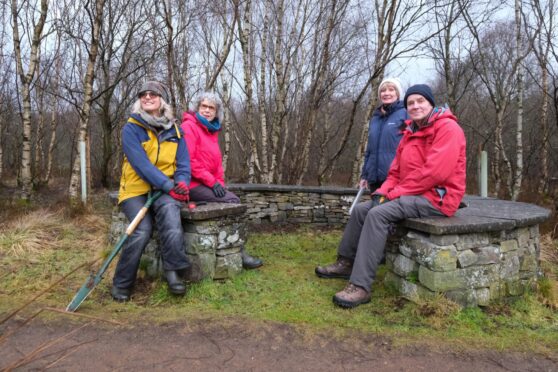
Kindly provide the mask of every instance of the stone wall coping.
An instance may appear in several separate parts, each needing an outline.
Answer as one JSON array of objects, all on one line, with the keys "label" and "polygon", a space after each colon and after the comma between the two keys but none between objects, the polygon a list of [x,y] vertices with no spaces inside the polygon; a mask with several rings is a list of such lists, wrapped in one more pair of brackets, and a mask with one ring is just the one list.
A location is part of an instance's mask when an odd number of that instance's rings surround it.
[{"label": "stone wall coping", "polygon": [[227,188],[233,192],[236,190],[247,192],[281,192],[285,193],[294,192],[308,193],[327,194],[356,195],[359,189],[355,188],[330,186],[312,186],[290,185],[264,184],[227,184]]},{"label": "stone wall coping", "polygon": [[196,208],[192,210],[188,209],[185,205],[181,210],[181,215],[184,220],[197,221],[213,219],[234,215],[239,215],[245,213],[247,209],[247,206],[243,204],[219,203],[207,203],[207,204],[196,206]]},{"label": "stone wall coping", "polygon": [[455,215],[449,218],[443,217],[422,218],[410,219],[405,220],[402,225],[406,227],[436,235],[470,233],[508,230],[515,228],[535,225],[544,221],[550,217],[550,210],[528,203],[510,201],[491,198],[483,198],[476,196],[465,196],[464,201],[468,206],[457,211]]}]

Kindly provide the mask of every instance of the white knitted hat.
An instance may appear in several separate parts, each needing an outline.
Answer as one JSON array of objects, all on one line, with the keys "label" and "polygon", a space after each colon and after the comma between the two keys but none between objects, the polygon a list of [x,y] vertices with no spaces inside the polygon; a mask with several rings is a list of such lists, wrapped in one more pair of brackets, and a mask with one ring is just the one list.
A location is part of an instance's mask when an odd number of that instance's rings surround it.
[{"label": "white knitted hat", "polygon": [[388,77],[383,80],[380,84],[378,88],[378,97],[380,97],[380,92],[384,84],[390,84],[394,86],[396,90],[398,95],[398,99],[402,99],[404,95],[404,93],[400,82],[398,78]]}]

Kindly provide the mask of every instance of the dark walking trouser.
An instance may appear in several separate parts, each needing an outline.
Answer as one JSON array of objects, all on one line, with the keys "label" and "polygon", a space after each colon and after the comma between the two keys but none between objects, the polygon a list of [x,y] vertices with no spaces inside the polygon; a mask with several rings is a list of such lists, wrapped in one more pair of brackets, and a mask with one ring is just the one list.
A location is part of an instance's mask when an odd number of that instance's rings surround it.
[{"label": "dark walking trouser", "polygon": [[220,198],[214,194],[212,189],[204,185],[200,185],[190,189],[190,200],[195,202],[198,201],[213,202],[230,203],[239,204],[240,200],[238,196],[226,189],[226,194]]},{"label": "dark walking trouser", "polygon": [[[113,285],[119,288],[131,288],[134,284],[141,256],[152,234],[153,220],[158,228],[159,244],[164,270],[180,270],[189,267],[184,247],[184,239],[180,213],[181,204],[167,194],[163,194],[152,205],[150,210],[139,224],[135,231],[128,238],[122,249],[113,280]],[[141,195],[124,200],[121,204],[121,208],[128,220],[132,221],[147,200],[147,195]]]},{"label": "dark walking trouser", "polygon": [[339,255],[354,260],[350,282],[369,291],[376,274],[377,268],[383,256],[390,225],[403,219],[436,216],[443,216],[443,214],[432,206],[428,200],[421,196],[404,196],[373,208],[371,201],[360,203],[354,208],[344,232],[338,251]]}]

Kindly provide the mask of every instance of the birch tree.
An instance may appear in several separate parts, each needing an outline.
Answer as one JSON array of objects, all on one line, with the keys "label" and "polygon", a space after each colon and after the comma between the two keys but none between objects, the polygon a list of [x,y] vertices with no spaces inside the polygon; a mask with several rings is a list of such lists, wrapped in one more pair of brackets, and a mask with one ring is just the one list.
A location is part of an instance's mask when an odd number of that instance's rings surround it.
[{"label": "birch tree", "polygon": [[[83,81],[83,102],[79,111],[79,131],[76,146],[79,142],[86,142],[92,102],[93,92],[93,84],[95,77],[94,70],[97,58],[99,43],[99,38],[101,30],[105,0],[97,0],[92,4],[96,7],[94,9],[90,8],[91,3],[85,3],[84,9],[87,13],[91,29],[90,39],[88,45],[88,57],[86,71]],[[76,205],[78,201],[78,194],[80,175],[80,161],[79,156],[76,156],[73,163],[70,180],[69,191],[70,200],[72,205]]]},{"label": "birch tree", "polygon": [[[22,104],[22,123],[23,131],[21,155],[20,177],[22,192],[22,199],[29,199],[32,191],[31,156],[31,86],[36,76],[39,58],[40,46],[44,36],[43,31],[46,22],[48,7],[48,0],[41,0],[38,12],[35,12],[35,5],[28,1],[24,1],[19,5],[17,0],[11,0],[12,28],[14,50],[17,74],[20,81],[20,93]],[[22,49],[22,39],[27,33],[30,38],[30,51],[27,63],[27,72],[24,67],[24,57]],[[22,18],[27,18],[31,18],[33,26],[29,25],[21,25]],[[23,34],[20,34],[20,27],[23,26]],[[30,14],[22,14],[22,12],[30,12]]]}]

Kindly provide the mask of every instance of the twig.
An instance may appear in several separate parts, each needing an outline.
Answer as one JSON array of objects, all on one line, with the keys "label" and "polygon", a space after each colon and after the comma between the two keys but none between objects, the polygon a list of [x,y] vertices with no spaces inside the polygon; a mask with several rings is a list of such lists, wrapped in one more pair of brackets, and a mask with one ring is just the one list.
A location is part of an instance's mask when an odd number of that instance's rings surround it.
[{"label": "twig", "polygon": [[54,287],[81,268],[88,265],[92,265],[100,259],[95,259],[95,260],[88,262],[82,264],[75,268],[70,272],[49,286],[49,287],[35,295],[33,298],[15,310],[6,317],[0,321],[0,326],[4,323],[34,301],[41,296],[46,293]]},{"label": "twig", "polygon": [[88,319],[101,321],[110,323],[112,324],[124,326],[127,323],[122,323],[117,321],[106,319],[99,317],[78,313],[72,312],[68,312],[64,310],[58,309],[56,308],[46,307],[45,310],[47,310],[67,315],[86,318]]},{"label": "twig", "polygon": [[35,356],[39,354],[43,351],[51,347],[80,330],[91,324],[92,323],[86,323],[80,327],[69,332],[51,341],[45,342],[40,345],[35,349],[31,352],[27,354],[22,358],[17,361],[4,369],[5,372],[11,371],[16,368],[20,367],[31,362],[36,359]]},{"label": "twig", "polygon": [[[63,355],[62,355],[58,358],[46,366],[41,369],[45,370],[52,367],[53,366],[57,363],[69,356],[75,352],[82,346],[86,344],[91,343],[98,341],[98,339],[92,339],[94,340],[85,341],[76,345],[74,345],[66,349],[60,351],[58,352],[63,352]],[[51,355],[46,355],[45,358],[49,356],[54,354],[49,354]]]}]

